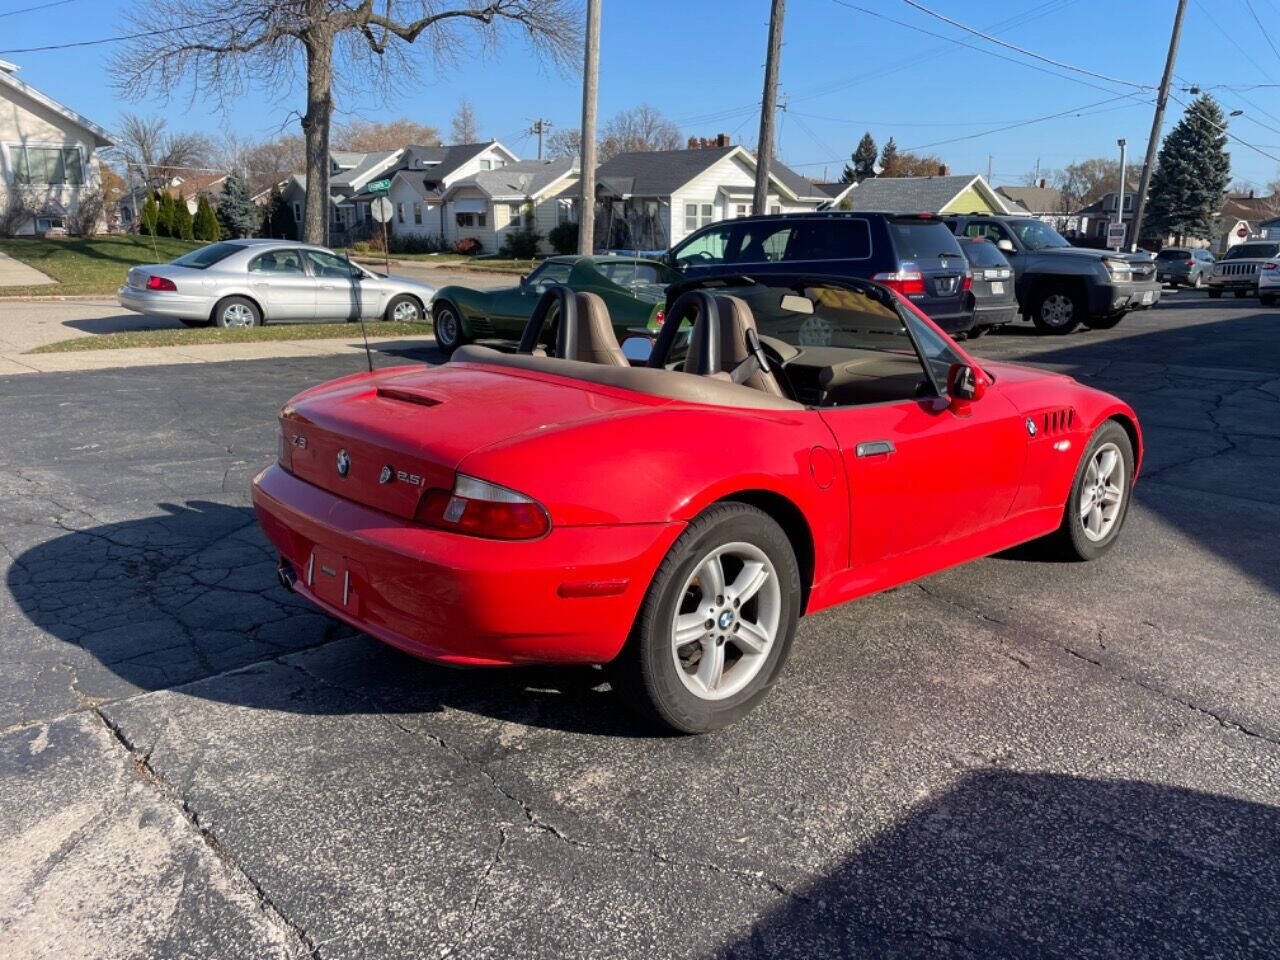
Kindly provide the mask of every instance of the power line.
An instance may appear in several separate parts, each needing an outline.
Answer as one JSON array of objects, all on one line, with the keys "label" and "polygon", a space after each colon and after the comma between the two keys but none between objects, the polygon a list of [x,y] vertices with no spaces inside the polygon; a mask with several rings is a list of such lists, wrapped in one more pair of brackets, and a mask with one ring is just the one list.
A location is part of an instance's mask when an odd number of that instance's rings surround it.
[{"label": "power line", "polygon": [[0,13],[0,18],[8,17],[30,12],[34,12],[68,4],[74,2],[78,2],[78,0],[51,0],[53,1]]},{"label": "power line", "polygon": [[[1139,94],[1123,94],[1118,96],[1056,113],[1009,124],[975,133],[908,147],[901,148],[908,152],[984,137],[993,134],[1072,115],[1079,116],[1107,112],[1103,110],[1086,112],[1091,108],[1123,99],[1132,99]],[[1143,105],[1146,101],[1120,105],[1114,109],[1139,106]]]},{"label": "power line", "polygon": [[[1280,157],[1269,153],[1257,146],[1237,136],[1224,126],[1220,128],[1222,133],[1229,138],[1274,161],[1280,163]],[[1169,97],[1186,109],[1189,109],[1189,104],[1172,94]]]},{"label": "power line", "polygon": [[230,22],[240,18],[232,16],[223,16],[169,28],[151,30],[130,34],[91,40],[47,45],[35,47],[0,50],[0,54],[9,55],[52,51],[101,45],[148,37],[180,32],[186,30],[208,26],[219,23]]},{"label": "power line", "polygon": [[907,5],[939,20],[987,41],[1060,68],[1075,72],[1108,82],[1143,90],[1154,89],[1150,84],[1141,84],[1100,74],[1065,62],[1052,59],[984,33],[932,10],[913,0],[901,0]]},{"label": "power line", "polygon": [[1246,6],[1266,41],[1275,55],[1280,59],[1280,51],[1273,40],[1262,22],[1258,17],[1253,7],[1251,0],[1245,0]]},{"label": "power line", "polygon": [[1196,6],[1209,21],[1265,78],[1272,79],[1267,72],[1230,33],[1219,24],[1217,20],[1199,0],[1194,0]]}]

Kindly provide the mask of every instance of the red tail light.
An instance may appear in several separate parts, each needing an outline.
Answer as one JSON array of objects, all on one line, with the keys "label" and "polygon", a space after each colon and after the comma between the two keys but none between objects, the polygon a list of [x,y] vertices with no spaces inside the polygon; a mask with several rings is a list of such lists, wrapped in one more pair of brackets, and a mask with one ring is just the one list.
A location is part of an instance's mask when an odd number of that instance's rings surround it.
[{"label": "red tail light", "polygon": [[654,318],[655,323],[660,326],[664,324],[665,320],[665,312],[659,309]]},{"label": "red tail light", "polygon": [[967,270],[962,281],[962,291],[967,292],[971,290],[973,277],[971,271]]},{"label": "red tail light", "polygon": [[1185,263],[1185,265],[1189,267],[1194,266],[1194,260],[1189,259]]},{"label": "red tail light", "polygon": [[151,275],[147,281],[147,289],[161,291],[172,291],[176,292],[177,288],[175,283],[167,278]]},{"label": "red tail light", "polygon": [[471,477],[458,474],[452,492],[434,488],[425,494],[417,512],[417,521],[432,527],[480,537],[507,540],[527,540],[539,538],[549,532],[551,525],[547,512],[538,502],[518,492]]},{"label": "red tail light", "polygon": [[1262,269],[1268,271],[1273,270],[1280,269],[1280,263],[1273,261],[1269,261],[1263,264]]},{"label": "red tail light", "polygon": [[875,274],[871,279],[905,296],[916,295],[921,295],[925,294],[924,277],[920,271],[910,270],[900,270],[895,272],[883,272]]}]

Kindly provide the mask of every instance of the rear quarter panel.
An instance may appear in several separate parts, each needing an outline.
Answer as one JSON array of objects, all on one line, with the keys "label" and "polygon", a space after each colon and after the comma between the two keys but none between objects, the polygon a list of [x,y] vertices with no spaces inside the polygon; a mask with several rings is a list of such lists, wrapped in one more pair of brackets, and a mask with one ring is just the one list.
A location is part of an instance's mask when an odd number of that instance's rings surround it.
[{"label": "rear quarter panel", "polygon": [[[466,456],[458,470],[521,491],[545,505],[556,525],[597,525],[689,521],[713,502],[747,491],[765,491],[789,500],[805,518],[813,543],[816,580],[846,567],[849,518],[847,486],[833,438],[817,414],[810,411],[755,411],[676,404],[621,413],[583,423],[548,428],[491,446]],[[811,449],[827,449],[833,469],[819,482],[811,468]]]}]

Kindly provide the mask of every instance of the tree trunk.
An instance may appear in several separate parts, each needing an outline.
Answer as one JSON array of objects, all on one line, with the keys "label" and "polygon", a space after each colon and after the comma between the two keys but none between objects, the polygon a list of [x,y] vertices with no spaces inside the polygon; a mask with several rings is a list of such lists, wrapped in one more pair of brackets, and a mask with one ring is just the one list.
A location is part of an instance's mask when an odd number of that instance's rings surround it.
[{"label": "tree trunk", "polygon": [[[332,67],[333,39],[327,24],[321,23],[313,27],[304,38],[307,61],[307,109],[301,123],[305,138],[306,196],[302,228],[302,241],[328,246],[330,161],[329,148],[330,130],[333,107],[332,92]],[[311,21],[323,20],[324,0],[309,0],[308,6],[317,8],[317,15]]]}]

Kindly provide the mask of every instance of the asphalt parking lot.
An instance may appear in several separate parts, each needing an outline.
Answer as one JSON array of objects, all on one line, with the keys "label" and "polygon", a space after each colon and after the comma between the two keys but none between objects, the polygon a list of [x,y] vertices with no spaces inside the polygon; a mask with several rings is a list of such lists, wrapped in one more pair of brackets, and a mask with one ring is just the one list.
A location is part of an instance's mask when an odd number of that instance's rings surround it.
[{"label": "asphalt parking lot", "polygon": [[1142,418],[1148,454],[1123,542],[1097,564],[1055,564],[1018,549],[802,621],[789,670],[766,704],[736,727],[697,739],[662,737],[627,714],[596,669],[457,672],[414,661],[315,613],[276,585],[273,560],[248,508],[248,479],[276,455],[275,409],[300,387],[357,369],[364,357],[340,356],[0,378],[0,544],[6,554],[0,628],[0,953],[14,957],[424,958],[461,957],[1274,957],[1280,954],[1280,402],[1280,314],[1257,303],[1181,293],[1107,331],[1037,338],[1028,327],[968,344],[976,354],[1057,368],[1128,399]]}]

